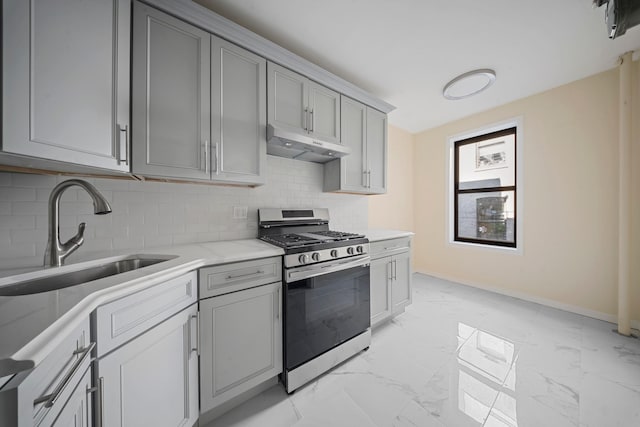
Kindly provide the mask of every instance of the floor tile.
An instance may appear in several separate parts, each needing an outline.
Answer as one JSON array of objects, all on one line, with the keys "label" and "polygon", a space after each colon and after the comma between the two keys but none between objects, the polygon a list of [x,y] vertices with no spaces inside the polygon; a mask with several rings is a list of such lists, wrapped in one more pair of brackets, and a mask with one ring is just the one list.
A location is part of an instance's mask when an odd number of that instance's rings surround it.
[{"label": "floor tile", "polygon": [[402,315],[374,330],[370,348],[289,395],[278,385],[233,409],[207,426],[315,427],[339,426],[390,427],[633,427],[640,426],[640,340],[621,336],[612,332],[612,324],[416,273],[414,277],[413,302]]}]

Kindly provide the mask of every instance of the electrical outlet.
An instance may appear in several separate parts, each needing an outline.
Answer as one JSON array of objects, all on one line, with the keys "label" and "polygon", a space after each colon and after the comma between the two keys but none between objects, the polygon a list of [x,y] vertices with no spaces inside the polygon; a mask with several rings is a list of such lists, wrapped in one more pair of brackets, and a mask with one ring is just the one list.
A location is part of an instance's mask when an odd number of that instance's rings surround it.
[{"label": "electrical outlet", "polygon": [[248,211],[248,207],[246,206],[234,206],[233,209],[233,219],[247,219]]}]

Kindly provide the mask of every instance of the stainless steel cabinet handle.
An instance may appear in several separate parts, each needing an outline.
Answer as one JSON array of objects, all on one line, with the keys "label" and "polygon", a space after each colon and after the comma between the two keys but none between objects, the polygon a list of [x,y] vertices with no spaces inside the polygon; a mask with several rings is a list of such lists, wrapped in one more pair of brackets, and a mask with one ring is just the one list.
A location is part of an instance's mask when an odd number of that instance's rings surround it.
[{"label": "stainless steel cabinet handle", "polygon": [[[96,427],[102,427],[104,424],[104,378],[99,376],[98,381],[98,386],[92,387],[91,388],[87,387],[86,391],[87,395],[98,392],[98,407],[97,409],[98,413],[96,418],[96,423],[97,423]],[[88,425],[92,424],[89,421],[87,424]]]},{"label": "stainless steel cabinet handle", "polygon": [[64,376],[59,384],[55,387],[54,391],[50,394],[42,396],[34,400],[34,406],[43,402],[46,402],[43,407],[49,408],[53,406],[67,386],[70,384],[72,378],[83,362],[90,353],[97,343],[92,342],[87,347],[75,350],[72,355],[81,355],[73,364],[69,371]]},{"label": "stainless steel cabinet handle", "polygon": [[[200,332],[199,311],[197,314],[189,316],[189,352],[195,351],[198,356],[200,355]],[[191,323],[192,325],[192,320],[196,320],[196,345],[194,348],[191,340],[192,334]]]},{"label": "stainless steel cabinet handle", "polygon": [[208,140],[205,140],[203,144],[203,149],[204,165],[205,173],[209,173],[209,144]]},{"label": "stainless steel cabinet handle", "polygon": [[393,279],[396,280],[397,280],[397,260],[393,260]]},{"label": "stainless steel cabinet handle", "polygon": [[214,143],[212,148],[213,160],[211,169],[217,174],[219,172],[218,161],[218,142]]},{"label": "stainless steel cabinet handle", "polygon": [[363,170],[362,185],[363,187],[367,188],[367,171],[365,170]]},{"label": "stainless steel cabinet handle", "polygon": [[[117,151],[116,155],[117,159],[117,164],[119,165],[123,163],[128,164],[129,139],[128,136],[128,127],[126,124],[124,127],[118,124],[117,127],[118,135],[117,148],[116,146]],[[124,158],[122,157],[124,153]]]},{"label": "stainless steel cabinet handle", "polygon": [[98,381],[99,385],[98,384],[99,390],[99,412],[100,410],[99,419],[99,427],[105,426],[104,425],[104,379],[103,377],[99,377]]},{"label": "stainless steel cabinet handle", "polygon": [[276,294],[277,304],[277,308],[276,319],[280,319],[281,315],[281,303],[280,288],[278,288]]},{"label": "stainless steel cabinet handle", "polygon": [[307,118],[308,112],[308,108],[304,108],[303,123],[303,129],[306,131],[308,131],[308,126],[307,121],[308,123],[308,116]]},{"label": "stainless steel cabinet handle", "polygon": [[371,188],[371,170],[368,170],[367,173],[368,178],[367,183],[368,181],[367,187],[370,188]]},{"label": "stainless steel cabinet handle", "polygon": [[251,276],[264,274],[264,271],[260,270],[256,270],[258,271],[250,273],[235,275],[228,275],[226,276],[226,280],[236,279]]},{"label": "stainless steel cabinet handle", "polygon": [[312,108],[310,111],[310,132],[313,132],[315,127],[314,120],[314,111]]},{"label": "stainless steel cabinet handle", "polygon": [[399,245],[393,245],[395,246],[385,247],[384,249],[385,251],[389,250],[393,250],[401,248],[401,246]]}]

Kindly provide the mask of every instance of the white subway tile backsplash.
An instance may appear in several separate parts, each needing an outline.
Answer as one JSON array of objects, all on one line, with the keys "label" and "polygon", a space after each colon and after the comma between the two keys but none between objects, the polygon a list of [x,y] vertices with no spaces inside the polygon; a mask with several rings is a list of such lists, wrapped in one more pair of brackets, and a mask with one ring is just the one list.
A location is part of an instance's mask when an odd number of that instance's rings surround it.
[{"label": "white subway tile backsplash", "polygon": [[35,215],[46,214],[47,210],[47,203],[40,201],[31,201],[27,202],[16,202],[10,203],[10,213],[13,215]]},{"label": "white subway tile backsplash", "polygon": [[0,229],[7,229],[11,230],[20,229],[35,229],[35,216],[25,215],[16,216],[8,215],[2,215],[0,218]]},{"label": "white subway tile backsplash", "polygon": [[9,187],[0,187],[0,201],[9,201],[13,202],[20,201],[36,201],[36,193],[35,189],[31,188]]},{"label": "white subway tile backsplash", "polygon": [[[94,216],[91,199],[82,189],[70,188],[64,192],[61,202],[61,230],[65,240],[76,233],[78,222],[87,222],[84,246],[68,258],[72,262],[81,253],[84,259],[92,252],[100,252],[116,249],[144,251],[155,247],[231,239],[253,238],[257,237],[257,209],[264,207],[328,207],[331,215],[331,227],[338,230],[363,229],[368,225],[368,202],[366,196],[323,193],[323,165],[269,156],[266,185],[255,188],[169,183],[97,178],[81,178],[93,183],[110,202],[113,214]],[[47,202],[52,188],[58,183],[72,177],[33,175],[0,172],[0,268],[15,267],[17,258],[19,266],[41,265],[47,238]],[[248,206],[247,219],[233,219],[233,206]]]},{"label": "white subway tile backsplash", "polygon": [[12,211],[12,203],[8,201],[0,201],[0,215],[11,215]]}]

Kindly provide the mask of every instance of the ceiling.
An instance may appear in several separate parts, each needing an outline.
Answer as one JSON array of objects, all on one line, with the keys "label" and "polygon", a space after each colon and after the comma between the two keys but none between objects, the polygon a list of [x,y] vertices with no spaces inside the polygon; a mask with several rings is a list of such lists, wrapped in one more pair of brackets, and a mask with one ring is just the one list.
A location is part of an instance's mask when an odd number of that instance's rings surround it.
[{"label": "ceiling", "polygon": [[[624,52],[640,49],[640,25],[615,40],[608,40],[604,19],[604,8],[593,8],[591,0],[345,0],[195,0],[212,10],[358,86],[397,107],[389,116],[390,123],[413,133],[424,130],[615,67],[619,56]],[[493,68],[497,75],[496,83],[485,92],[464,100],[451,101],[442,98],[442,87],[459,74],[478,68]]]}]

